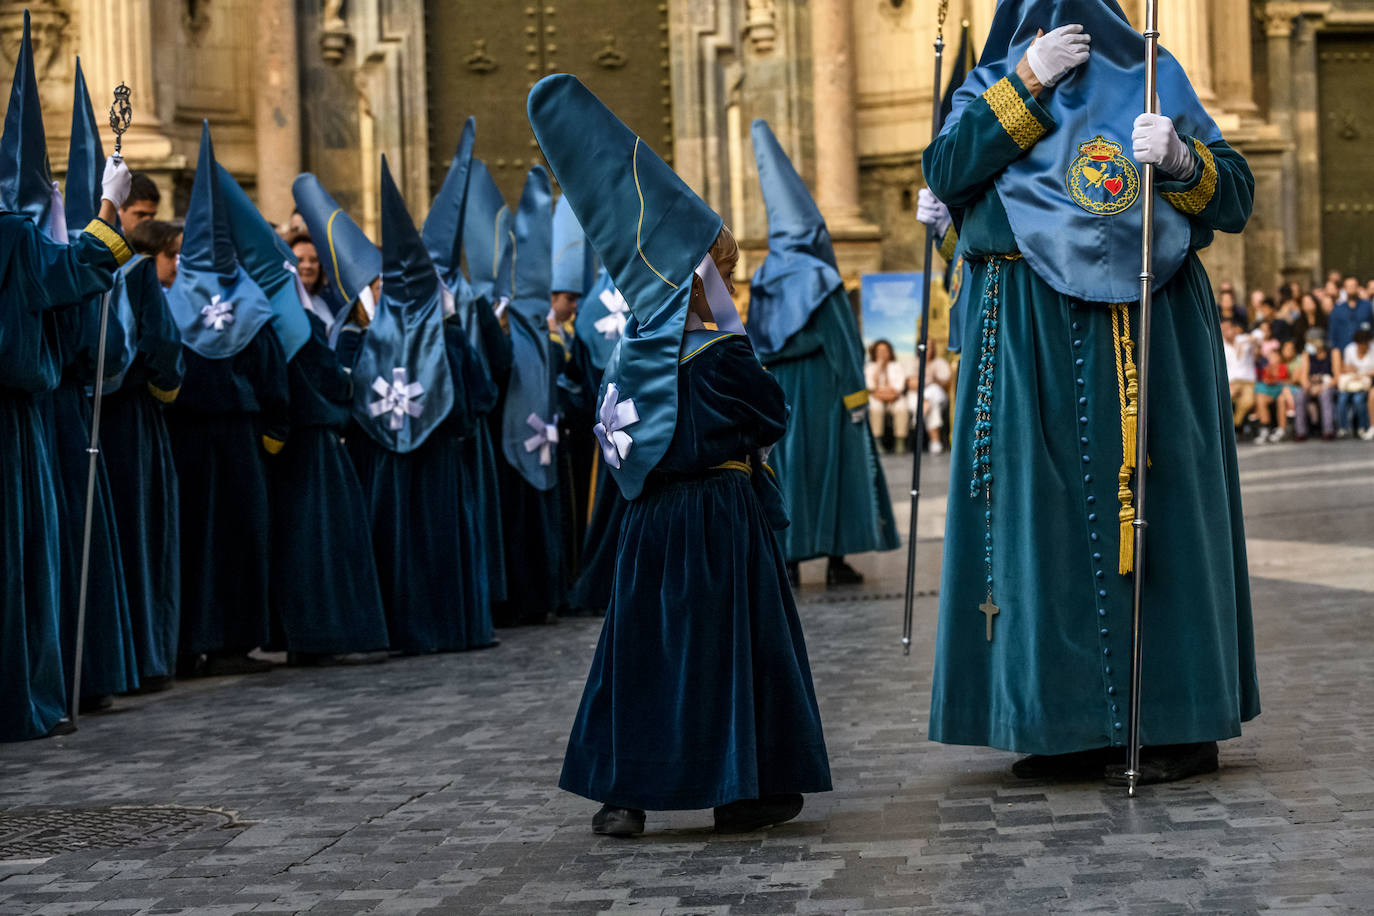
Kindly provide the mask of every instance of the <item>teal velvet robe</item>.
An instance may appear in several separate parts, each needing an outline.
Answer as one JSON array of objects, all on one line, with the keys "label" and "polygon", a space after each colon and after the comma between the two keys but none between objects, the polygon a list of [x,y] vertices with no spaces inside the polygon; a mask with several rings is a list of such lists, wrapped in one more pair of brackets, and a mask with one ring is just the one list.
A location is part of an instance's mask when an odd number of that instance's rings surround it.
[{"label": "teal velvet robe", "polygon": [[163,408],[177,396],[185,369],[180,337],[157,278],[155,260],[145,257],[124,267],[124,277],[134,325],[123,330],[134,339],[135,356],[118,389],[106,395],[103,403],[101,441],[118,531],[140,679],[169,677],[175,674],[180,618],[180,512],[176,470]]},{"label": "teal velvet robe", "polygon": [[829,764],[802,631],[773,529],[780,523],[762,468],[746,474],[741,460],[783,436],[787,413],[781,390],[760,366],[745,336],[724,336],[688,357],[679,370],[679,411],[672,441],[637,498],[628,502],[619,531],[611,600],[566,752],[559,787],[595,801],[647,810],[699,809],[772,794],[830,790]]},{"label": "teal velvet robe", "polygon": [[60,576],[70,571],[62,556],[52,458],[35,396],[52,390],[58,383],[58,364],[43,335],[44,313],[53,308],[74,305],[111,287],[117,261],[109,246],[89,232],[70,245],[54,244],[26,216],[0,213],[0,395],[0,518],[4,533],[0,538],[0,568],[5,569],[5,587],[0,590],[0,742],[45,735],[66,714],[66,686],[59,633]]},{"label": "teal velvet robe", "polygon": [[[1111,309],[1101,304],[1072,300],[1049,287],[1021,260],[987,259],[1018,250],[992,179],[1023,152],[984,98],[972,101],[957,126],[926,150],[927,183],[961,220],[969,260],[968,303],[956,410],[930,730],[932,740],[955,744],[986,745],[1026,753],[1056,754],[1125,743],[1130,684],[1133,577],[1119,574],[1118,474],[1124,456]],[[1153,299],[1150,373],[1148,535],[1144,590],[1142,739],[1146,746],[1233,738],[1259,710],[1245,542],[1227,378],[1211,285],[1194,252]],[[1191,218],[1193,250],[1209,244],[1215,230],[1238,232],[1252,209],[1253,180],[1243,157],[1219,141],[1183,181],[1161,180],[1159,206],[1176,206]],[[970,496],[984,312],[991,298],[998,305],[998,337],[991,417],[991,516],[982,489]],[[984,547],[991,534],[992,598],[999,609],[990,643],[980,606],[989,597]],[[1041,129],[1053,131],[1051,120],[1013,75],[1009,81]],[[1129,307],[1132,335],[1139,340],[1139,304]],[[1001,273],[991,293],[989,273]]]},{"label": "teal velvet robe", "polygon": [[846,294],[840,289],[830,295],[812,314],[806,326],[790,337],[780,351],[758,353],[783,390],[790,409],[788,429],[769,459],[778,476],[791,522],[779,535],[788,562],[897,548],[900,544],[887,487],[863,404],[845,406],[847,396],[867,396],[862,363],[862,343]]}]

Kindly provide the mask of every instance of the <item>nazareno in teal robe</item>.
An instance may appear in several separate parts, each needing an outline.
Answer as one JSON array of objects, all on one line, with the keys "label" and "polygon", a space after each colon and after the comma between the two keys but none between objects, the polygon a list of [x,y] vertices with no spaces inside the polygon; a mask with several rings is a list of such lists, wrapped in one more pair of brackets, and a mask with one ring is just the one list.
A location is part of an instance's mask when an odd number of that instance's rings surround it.
[{"label": "nazareno in teal robe", "polygon": [[864,408],[867,396],[862,367],[862,344],[847,296],[841,287],[830,294],[813,312],[806,325],[775,352],[760,352],[760,357],[784,391],[790,410],[788,429],[770,457],[783,492],[791,524],[779,534],[788,562],[897,548],[900,544],[885,478]]},{"label": "nazareno in teal robe", "polygon": [[[1124,744],[1130,698],[1132,576],[1119,574],[1118,473],[1123,463],[1123,427],[1111,306],[1060,295],[1019,258],[1017,244],[993,180],[1056,124],[1014,74],[966,106],[961,119],[924,153],[926,181],[962,222],[961,242],[971,268],[956,412],[930,728],[933,740],[1050,755]],[[1254,183],[1244,159],[1223,141],[1195,147],[1193,172],[1182,181],[1159,181],[1160,206],[1174,206],[1190,219],[1193,252],[1153,298],[1150,374],[1148,531],[1143,648],[1142,742],[1148,746],[1234,738],[1260,711],[1241,502],[1227,378],[1210,284],[1195,252],[1210,243],[1214,231],[1239,232],[1250,215]],[[988,427],[975,431],[983,334],[991,303],[996,305],[996,360]],[[989,436],[992,482],[990,511],[982,487],[971,494],[975,438]],[[994,639],[987,640],[985,549],[991,540]],[[1015,138],[1002,124],[1011,91],[1024,107]],[[1128,306],[1131,334],[1139,336],[1139,305]]]},{"label": "nazareno in teal robe", "polygon": [[128,305],[126,335],[131,336],[135,356],[118,387],[105,396],[102,409],[101,441],[117,523],[140,679],[172,677],[175,673],[180,618],[180,514],[176,470],[163,410],[178,395],[185,369],[180,337],[157,276],[154,258],[138,255],[123,267],[120,294]]},{"label": "nazareno in teal robe", "polygon": [[55,388],[60,377],[57,362],[43,335],[44,314],[54,308],[74,305],[109,288],[120,259],[127,259],[130,252],[114,230],[103,224],[99,234],[88,230],[69,246],[53,242],[27,217],[12,213],[0,214],[0,405],[0,516],[5,534],[0,539],[0,561],[5,572],[5,587],[0,590],[0,741],[33,738],[46,734],[66,715],[66,686],[59,633],[60,579],[72,570],[62,553],[52,460],[36,397]]},{"label": "nazareno in teal robe", "polygon": [[[70,574],[61,577],[64,667],[70,676],[76,653],[82,547],[86,510],[86,490],[90,464],[89,448],[93,413],[87,390],[95,381],[102,297],[96,295],[75,306],[50,312],[45,316],[47,336],[62,376],[57,387],[42,399],[51,448],[64,556],[71,558]],[[129,692],[139,687],[137,656],[111,488],[103,453],[96,455],[96,472],[91,515],[91,534],[82,659],[81,698],[98,698]],[[124,349],[124,337],[119,322],[111,316],[105,342],[107,366],[118,368]]]}]

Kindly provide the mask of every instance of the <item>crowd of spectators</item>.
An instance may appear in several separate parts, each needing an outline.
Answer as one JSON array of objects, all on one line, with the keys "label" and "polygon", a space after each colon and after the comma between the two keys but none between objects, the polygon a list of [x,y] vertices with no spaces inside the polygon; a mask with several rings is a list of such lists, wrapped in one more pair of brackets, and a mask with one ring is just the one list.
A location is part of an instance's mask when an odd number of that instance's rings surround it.
[{"label": "crowd of spectators", "polygon": [[1318,434],[1324,441],[1354,436],[1374,442],[1370,419],[1374,403],[1371,381],[1374,377],[1374,285],[1332,271],[1323,285],[1306,291],[1297,283],[1284,284],[1273,298],[1263,290],[1253,290],[1243,306],[1230,283],[1223,284],[1217,298],[1237,439],[1261,444],[1276,443],[1290,437],[1300,442]]},{"label": "crowd of spectators", "polygon": [[[869,399],[869,418],[875,438],[891,452],[901,453],[906,451],[918,408],[918,374],[915,367],[899,360],[889,340],[880,339],[870,345],[865,373]],[[951,366],[943,354],[943,350],[932,342],[930,357],[927,364],[924,411],[925,441],[914,446],[928,445],[930,451],[937,454],[943,451],[946,444],[945,433],[950,404],[950,393],[953,377]]]}]

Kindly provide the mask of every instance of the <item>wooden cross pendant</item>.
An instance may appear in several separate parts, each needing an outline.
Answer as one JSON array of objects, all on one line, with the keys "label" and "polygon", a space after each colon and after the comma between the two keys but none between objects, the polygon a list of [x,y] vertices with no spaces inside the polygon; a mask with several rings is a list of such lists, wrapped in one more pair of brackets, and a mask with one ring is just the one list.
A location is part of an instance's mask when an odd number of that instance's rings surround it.
[{"label": "wooden cross pendant", "polygon": [[991,596],[989,596],[987,601],[979,606],[980,612],[984,614],[986,618],[987,630],[987,642],[993,641],[993,618],[999,614],[1000,610],[992,601]]}]

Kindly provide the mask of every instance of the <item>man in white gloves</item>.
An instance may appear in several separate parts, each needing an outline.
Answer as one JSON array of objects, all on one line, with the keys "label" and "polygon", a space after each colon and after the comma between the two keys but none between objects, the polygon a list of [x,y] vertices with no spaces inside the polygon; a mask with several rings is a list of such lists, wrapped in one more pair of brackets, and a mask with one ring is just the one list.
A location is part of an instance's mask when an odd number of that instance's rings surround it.
[{"label": "man in white gloves", "polygon": [[1259,709],[1236,453],[1212,287],[1196,254],[1219,231],[1239,232],[1250,214],[1254,182],[1244,159],[1224,141],[1174,57],[1160,54],[1158,90],[1164,115],[1145,114],[1145,46],[1115,0],[1002,0],[981,62],[961,87],[942,135],[924,152],[924,176],[932,195],[920,201],[918,219],[940,231],[956,224],[967,270],[959,391],[952,431],[952,468],[930,727],[934,741],[1008,749],[1024,755],[1012,772],[1027,778],[1121,779],[1131,687],[1134,504],[1139,286],[1143,163],[1158,165],[1151,355],[1150,519],[1141,708],[1144,783],[1177,780],[1218,768],[1218,741],[1236,736]]}]

